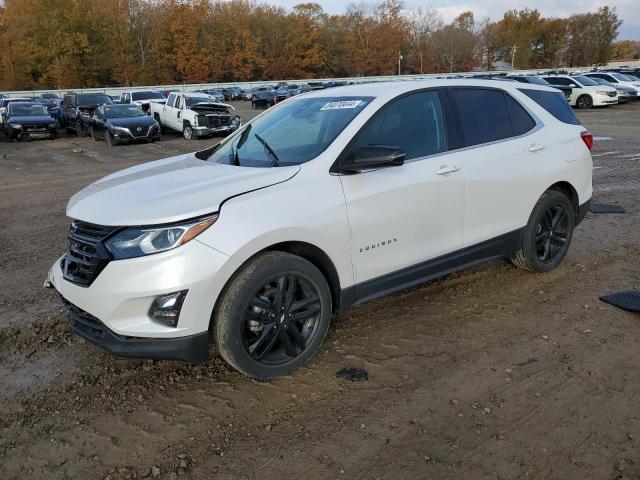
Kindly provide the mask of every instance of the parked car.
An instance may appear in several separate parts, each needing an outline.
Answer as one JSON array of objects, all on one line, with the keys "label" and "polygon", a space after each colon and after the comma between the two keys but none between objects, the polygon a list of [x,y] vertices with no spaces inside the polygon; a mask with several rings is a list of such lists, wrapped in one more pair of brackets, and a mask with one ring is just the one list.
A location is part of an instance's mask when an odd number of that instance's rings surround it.
[{"label": "parked car", "polygon": [[165,104],[167,100],[161,91],[157,90],[139,90],[135,91],[126,91],[121,94],[119,104],[134,104],[140,107],[145,113],[150,114],[150,107],[151,103]]},{"label": "parked car", "polygon": [[585,74],[584,76],[594,79],[598,78],[607,81],[615,87],[618,85],[623,85],[632,89],[640,96],[640,81],[631,76],[615,72],[595,72]]},{"label": "parked car", "polygon": [[572,89],[570,100],[571,105],[580,109],[589,109],[593,107],[612,105],[618,103],[618,94],[616,89],[614,88],[601,85],[585,76],[554,75],[542,77],[553,86],[560,85],[570,86]]},{"label": "parked car", "polygon": [[6,97],[1,99],[0,100],[0,125],[4,125],[5,123],[6,114],[8,105],[14,102],[29,102],[32,100],[27,97],[18,97],[12,98]]},{"label": "parked car", "polygon": [[268,108],[276,104],[276,97],[279,97],[279,101],[286,99],[286,96],[282,94],[278,94],[276,90],[270,89],[261,89],[253,92],[251,97],[252,109]]},{"label": "parked car", "polygon": [[593,80],[599,84],[609,86],[615,88],[618,92],[618,97],[620,103],[632,101],[638,101],[640,98],[638,94],[639,90],[633,87],[621,84],[621,83],[614,84],[608,81],[598,77],[588,76]]},{"label": "parked car", "polygon": [[389,82],[318,91],[290,99],[257,117],[227,139],[203,151],[138,165],[93,183],[70,199],[66,213],[72,220],[68,252],[53,264],[46,281],[64,297],[74,333],[121,356],[173,359],[203,364],[208,358],[209,338],[214,342],[220,355],[236,369],[254,378],[269,379],[289,373],[309,362],[320,348],[333,317],[367,301],[491,259],[506,257],[519,267],[532,272],[548,272],[560,264],[569,250],[575,226],[585,217],[592,194],[592,136],[582,127],[560,92],[547,87],[510,82],[447,80],[415,82]]},{"label": "parked car", "polygon": [[64,95],[62,104],[63,122],[64,126],[70,131],[74,131],[79,136],[84,136],[88,134],[88,128],[91,123],[94,110],[101,105],[109,105],[113,104],[111,97],[102,93],[71,93]]},{"label": "parked car", "polygon": [[242,88],[238,87],[231,87],[227,89],[230,92],[231,96],[231,100],[242,100],[245,94],[245,92]]},{"label": "parked car", "polygon": [[[312,90],[306,85],[289,84],[279,87],[276,91],[277,96],[280,97],[284,96],[283,100],[284,99],[292,97]],[[277,98],[276,103],[282,100]]]},{"label": "parked car", "polygon": [[109,146],[114,146],[121,143],[130,143],[140,141],[145,141],[150,142],[160,139],[160,126],[157,121],[144,112],[140,106],[133,104],[119,104],[115,105],[102,105],[95,109],[89,131],[91,137],[95,140],[105,139]]},{"label": "parked car", "polygon": [[230,105],[218,102],[211,96],[198,92],[178,93],[174,92],[170,94],[165,104],[151,103],[151,114],[161,127],[182,132],[185,139],[189,140],[202,137],[216,135],[227,135],[235,131],[241,124],[240,117],[234,114],[235,109]]},{"label": "parked car", "polygon": [[[509,75],[508,78],[521,83],[525,83],[541,85],[546,86],[552,86],[549,82],[538,76],[532,75],[522,75],[517,74],[513,75]],[[566,100],[570,102],[571,98],[572,87],[565,85],[553,85],[553,87],[561,91],[563,94]]]},{"label": "parked car", "polygon": [[247,100],[252,100],[255,93],[265,91],[273,91],[273,88],[269,86],[261,86],[259,87],[254,87],[249,89],[245,91],[245,95],[244,99]]},{"label": "parked car", "polygon": [[217,102],[223,103],[226,99],[224,94],[222,90],[220,89],[210,89],[208,90],[201,90],[201,93],[204,93],[210,96]]},{"label": "parked car", "polygon": [[13,140],[40,138],[44,138],[55,139],[58,123],[51,115],[43,104],[36,102],[11,102],[7,107],[4,126],[5,133],[9,141]]}]

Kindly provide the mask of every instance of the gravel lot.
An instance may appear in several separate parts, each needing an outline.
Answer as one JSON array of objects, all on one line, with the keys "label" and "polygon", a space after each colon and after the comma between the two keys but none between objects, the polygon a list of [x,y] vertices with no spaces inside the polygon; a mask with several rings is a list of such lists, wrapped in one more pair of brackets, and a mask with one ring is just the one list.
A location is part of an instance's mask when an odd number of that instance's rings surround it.
[{"label": "gravel lot", "polygon": [[[60,300],[41,285],[52,262],[65,250],[68,221],[64,214],[67,198],[88,183],[111,172],[143,162],[206,147],[212,140],[189,142],[169,133],[159,143],[112,147],[88,138],[65,137],[52,141],[0,143],[0,419],[0,479],[109,479],[186,477],[196,479],[309,478],[620,479],[640,478],[640,315],[622,311],[598,301],[600,293],[640,288],[640,104],[578,113],[582,121],[596,136],[612,138],[595,142],[594,201],[624,205],[627,214],[589,215],[575,234],[569,256],[560,268],[544,276],[525,273],[500,260],[361,306],[333,328],[319,357],[306,369],[270,384],[253,381],[232,371],[215,355],[206,367],[192,367],[174,363],[117,359],[71,335]],[[366,367],[370,380],[354,384],[334,377],[342,367]],[[244,102],[238,107],[245,120],[253,114]]]}]

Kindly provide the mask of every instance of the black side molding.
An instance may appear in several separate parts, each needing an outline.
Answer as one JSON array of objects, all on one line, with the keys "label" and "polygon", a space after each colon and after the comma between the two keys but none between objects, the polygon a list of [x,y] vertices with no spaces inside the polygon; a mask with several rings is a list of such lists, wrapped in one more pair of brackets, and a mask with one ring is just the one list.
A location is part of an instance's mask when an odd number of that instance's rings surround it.
[{"label": "black side molding", "polygon": [[427,282],[479,263],[502,257],[508,257],[516,252],[520,243],[523,229],[518,229],[511,232],[463,249],[384,275],[355,285],[341,291],[341,314],[345,313],[352,307],[397,291]]}]

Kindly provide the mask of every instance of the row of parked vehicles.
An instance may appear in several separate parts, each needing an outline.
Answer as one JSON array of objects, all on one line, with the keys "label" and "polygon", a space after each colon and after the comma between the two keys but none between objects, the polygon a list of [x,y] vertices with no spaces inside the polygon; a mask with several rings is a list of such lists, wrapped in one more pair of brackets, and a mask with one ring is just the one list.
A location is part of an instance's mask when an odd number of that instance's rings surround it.
[{"label": "row of parked vehicles", "polygon": [[115,101],[112,97],[103,93],[67,93],[61,98],[31,97],[0,99],[0,119],[7,138],[11,141],[26,138],[55,138],[59,128],[65,128],[79,136],[89,135],[96,140],[105,139],[109,145],[134,142],[158,140],[164,129],[179,131],[188,139],[217,135],[227,135],[240,127],[241,121],[233,106],[219,102],[217,98],[201,92],[171,92],[166,99],[161,91],[143,90],[122,93]]},{"label": "row of parked vehicles", "polygon": [[[251,101],[252,109],[267,108],[294,96],[311,91],[358,83],[354,81],[346,82],[317,82],[300,84],[281,83],[254,87],[246,90],[236,87],[212,89],[195,92],[179,92],[147,89],[126,91],[115,97],[102,93],[66,93],[63,98],[51,93],[35,97],[0,98],[0,123],[10,141],[25,138],[56,138],[58,129],[64,128],[81,136],[89,135],[96,140],[104,139],[111,145],[136,141],[156,141],[165,129],[181,132],[187,140],[215,135],[229,135],[241,125],[241,119],[235,112],[235,107],[224,102],[234,100]],[[472,78],[506,81],[551,86],[561,91],[572,107],[584,109],[640,100],[640,69],[606,69],[589,72],[577,72],[550,71],[537,74],[476,74]],[[468,78],[458,75],[445,75],[445,79]]]},{"label": "row of parked vehicles", "polygon": [[[522,83],[526,83],[550,86],[562,91],[568,102],[574,107],[581,109],[587,109],[640,100],[640,69],[603,69],[598,71],[582,72],[550,71],[537,74],[483,74],[475,75],[471,78],[507,81],[516,81]],[[445,78],[469,78],[456,75],[449,75]]]}]

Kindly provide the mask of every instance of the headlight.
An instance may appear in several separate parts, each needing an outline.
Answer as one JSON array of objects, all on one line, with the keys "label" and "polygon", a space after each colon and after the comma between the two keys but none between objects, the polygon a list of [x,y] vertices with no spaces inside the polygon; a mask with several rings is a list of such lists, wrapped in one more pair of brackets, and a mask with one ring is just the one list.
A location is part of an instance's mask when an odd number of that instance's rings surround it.
[{"label": "headlight", "polygon": [[57,123],[55,122],[51,122],[53,123],[49,123],[49,128],[55,128],[57,127]]},{"label": "headlight", "polygon": [[129,133],[129,130],[126,128],[117,126],[113,126],[113,127],[116,132],[123,133]]},{"label": "headlight", "polygon": [[172,249],[188,242],[215,223],[218,217],[217,213],[211,216],[183,223],[157,227],[140,227],[128,228],[118,233],[105,242],[107,248],[116,260],[138,257],[157,253]]},{"label": "headlight", "polygon": [[596,91],[596,93],[601,95],[608,96],[609,92],[607,91]]},{"label": "headlight", "polygon": [[21,129],[22,127],[22,125],[21,124],[9,123],[9,127],[12,128],[17,129]]}]

